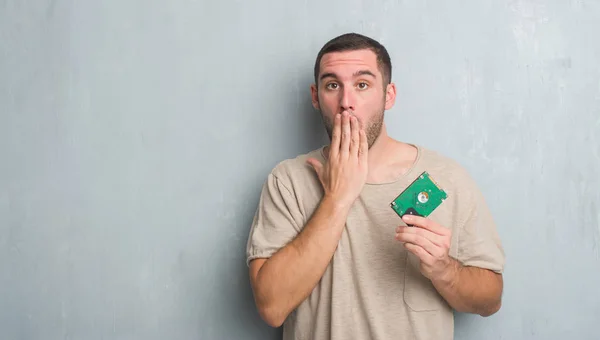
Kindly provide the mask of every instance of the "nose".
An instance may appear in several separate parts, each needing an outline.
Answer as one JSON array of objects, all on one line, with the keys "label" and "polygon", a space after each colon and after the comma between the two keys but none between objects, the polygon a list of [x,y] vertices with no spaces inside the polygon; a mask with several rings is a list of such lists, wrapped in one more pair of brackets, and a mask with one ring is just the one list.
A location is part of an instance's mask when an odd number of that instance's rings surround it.
[{"label": "nose", "polygon": [[351,87],[345,87],[343,91],[340,91],[340,113],[346,110],[353,112],[355,109],[355,101],[354,94]]}]

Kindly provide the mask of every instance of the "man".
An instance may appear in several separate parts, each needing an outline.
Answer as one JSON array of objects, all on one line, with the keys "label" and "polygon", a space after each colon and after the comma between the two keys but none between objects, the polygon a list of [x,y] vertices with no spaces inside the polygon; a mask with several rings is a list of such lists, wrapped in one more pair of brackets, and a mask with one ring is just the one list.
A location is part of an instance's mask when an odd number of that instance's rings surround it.
[{"label": "man", "polygon": [[[313,105],[321,114],[332,144],[277,164],[269,175],[264,185],[247,244],[247,257],[250,279],[256,304],[261,317],[274,328],[284,324],[284,339],[453,339],[453,310],[490,316],[500,309],[503,284],[504,253],[492,218],[480,191],[464,169],[454,161],[420,146],[396,141],[387,135],[383,113],[395,104],[396,89],[391,80],[391,61],[386,49],[375,40],[358,34],[345,34],[328,42],[319,53],[315,65],[315,83],[311,87]],[[427,218],[405,215],[402,219],[390,208],[390,202],[423,172],[427,171],[448,194],[448,198]]]}]

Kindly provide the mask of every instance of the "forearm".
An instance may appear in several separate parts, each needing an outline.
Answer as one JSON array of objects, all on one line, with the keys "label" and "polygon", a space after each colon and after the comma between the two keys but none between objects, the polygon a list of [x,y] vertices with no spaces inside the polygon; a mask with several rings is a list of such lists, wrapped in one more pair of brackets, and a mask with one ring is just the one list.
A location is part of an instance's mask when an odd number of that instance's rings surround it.
[{"label": "forearm", "polygon": [[329,263],[336,249],[347,218],[349,208],[336,206],[335,200],[325,198],[321,203],[307,224],[296,238],[266,261],[262,266],[257,274],[256,295],[257,304],[267,318],[275,325],[281,324],[290,312],[306,299],[321,278]]},{"label": "forearm", "polygon": [[463,266],[455,259],[451,259],[451,264],[448,273],[445,277],[432,281],[437,290],[441,294],[451,307],[460,312],[479,314],[483,316],[489,316],[500,310],[503,285],[502,276],[496,273],[482,268]]}]

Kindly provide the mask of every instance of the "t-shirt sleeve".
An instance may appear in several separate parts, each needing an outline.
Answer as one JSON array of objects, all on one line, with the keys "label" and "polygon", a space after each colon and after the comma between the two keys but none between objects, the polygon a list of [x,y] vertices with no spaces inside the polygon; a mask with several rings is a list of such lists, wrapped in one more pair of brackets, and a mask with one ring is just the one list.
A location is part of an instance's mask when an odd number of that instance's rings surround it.
[{"label": "t-shirt sleeve", "polygon": [[482,194],[475,185],[471,182],[471,204],[466,208],[467,212],[464,222],[459,228],[458,247],[458,259],[463,265],[483,268],[491,270],[497,273],[503,273],[505,261],[505,256],[502,244],[496,229],[495,222]]},{"label": "t-shirt sleeve", "polygon": [[248,266],[250,261],[257,258],[269,258],[280,249],[293,240],[300,231],[303,225],[303,217],[298,206],[297,200],[293,194],[278,177],[271,173],[264,184],[262,190],[259,201],[251,227],[246,250],[246,262]]}]

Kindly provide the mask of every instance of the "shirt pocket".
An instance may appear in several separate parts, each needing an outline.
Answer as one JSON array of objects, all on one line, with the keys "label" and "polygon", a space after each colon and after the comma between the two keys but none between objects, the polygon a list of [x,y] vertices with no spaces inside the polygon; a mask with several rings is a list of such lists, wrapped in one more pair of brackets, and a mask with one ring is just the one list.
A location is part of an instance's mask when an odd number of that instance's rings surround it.
[{"label": "shirt pocket", "polygon": [[422,275],[419,268],[420,261],[413,253],[408,253],[406,259],[406,265],[404,275],[404,287],[403,296],[405,304],[413,311],[418,312],[433,311],[442,310],[447,303],[437,291],[429,279]]}]

